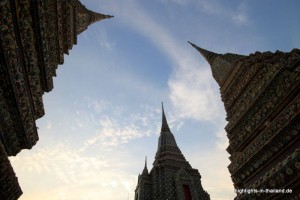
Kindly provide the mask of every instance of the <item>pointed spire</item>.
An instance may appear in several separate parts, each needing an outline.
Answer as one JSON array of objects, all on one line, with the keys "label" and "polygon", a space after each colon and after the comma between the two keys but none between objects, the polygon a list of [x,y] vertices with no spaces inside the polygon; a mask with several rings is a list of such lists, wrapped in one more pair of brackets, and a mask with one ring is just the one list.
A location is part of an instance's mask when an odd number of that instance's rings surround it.
[{"label": "pointed spire", "polygon": [[143,170],[142,175],[149,175],[147,167],[147,157],[146,155],[145,161],[145,165]]},{"label": "pointed spire", "polygon": [[164,112],[163,101],[162,103],[162,123],[161,132],[171,132],[168,125],[166,117]]},{"label": "pointed spire", "polygon": [[158,141],[158,146],[155,158],[153,165],[154,166],[162,165],[162,163],[166,163],[166,159],[173,163],[173,162],[177,162],[172,159],[176,158],[177,161],[180,160],[181,163],[185,163],[186,161],[179,148],[177,145],[175,138],[170,129],[168,125],[164,110],[163,103],[162,101],[162,123],[161,132]]},{"label": "pointed spire", "polygon": [[189,41],[187,42],[192,45],[195,49],[199,51],[201,54],[207,61],[211,66],[213,61],[217,56],[220,56],[220,54],[215,53],[204,49],[199,47],[198,46],[194,44]]},{"label": "pointed spire", "polygon": [[77,19],[76,28],[76,33],[79,34],[85,30],[86,30],[88,26],[96,22],[100,21],[104,19],[112,18],[114,16],[108,15],[106,15],[92,11],[88,9],[83,5],[82,5],[80,1],[75,1],[76,3],[76,21]]},{"label": "pointed spire", "polygon": [[90,24],[100,21],[104,19],[114,18],[113,17],[115,16],[107,15],[95,12],[89,10],[90,12],[91,17],[91,21]]},{"label": "pointed spire", "polygon": [[[188,41],[196,50],[198,50],[211,66],[213,76],[219,85],[220,86],[222,86],[227,78],[229,74],[235,65],[235,63],[245,56],[236,54],[229,53],[223,54],[219,54],[203,49]],[[215,63],[214,60],[218,60]]]}]

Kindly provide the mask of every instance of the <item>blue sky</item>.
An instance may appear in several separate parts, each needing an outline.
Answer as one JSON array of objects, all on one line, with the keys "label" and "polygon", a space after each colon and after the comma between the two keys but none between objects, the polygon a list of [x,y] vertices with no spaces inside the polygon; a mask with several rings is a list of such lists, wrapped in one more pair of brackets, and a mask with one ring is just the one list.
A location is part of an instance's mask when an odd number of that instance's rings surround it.
[{"label": "blue sky", "polygon": [[54,79],[54,90],[43,97],[46,115],[37,121],[40,140],[30,151],[24,150],[16,157],[10,158],[24,193],[20,200],[108,200],[133,199],[138,174],[142,172],[145,156],[148,156],[148,169],[152,168],[161,126],[161,103],[163,100],[168,122],[181,150],[190,164],[200,172],[204,189],[210,194],[212,199],[223,200],[233,199],[235,195],[227,167],[229,163],[228,155],[225,150],[228,142],[224,128],[226,124],[225,113],[219,94],[219,87],[213,79],[209,66],[199,53],[188,44],[188,40],[206,49],[220,53],[228,52],[248,55],[257,51],[289,51],[300,46],[299,10],[300,2],[296,0],[285,1],[271,0],[260,1],[182,0],[154,0],[150,1],[126,0],[121,1],[113,0],[81,0],[86,7],[95,11],[116,16],[115,18],[99,22],[92,25],[78,37],[78,43],[65,58],[65,63],[57,69],[57,75]]}]

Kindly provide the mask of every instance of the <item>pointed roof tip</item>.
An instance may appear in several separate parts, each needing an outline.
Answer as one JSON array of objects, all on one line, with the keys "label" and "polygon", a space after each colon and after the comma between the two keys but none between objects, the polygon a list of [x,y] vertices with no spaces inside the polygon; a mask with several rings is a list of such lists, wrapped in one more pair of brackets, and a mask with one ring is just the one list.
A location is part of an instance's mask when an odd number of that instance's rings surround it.
[{"label": "pointed roof tip", "polygon": [[76,19],[76,34],[80,34],[81,33],[85,30],[92,24],[100,21],[104,19],[112,18],[114,16],[108,15],[106,15],[101,13],[95,12],[87,8],[79,1],[75,1],[74,3]]},{"label": "pointed roof tip", "polygon": [[197,46],[193,43],[189,41],[187,42],[194,47],[195,47]]},{"label": "pointed roof tip", "polygon": [[92,13],[91,17],[92,15],[92,20],[91,18],[92,23],[100,21],[104,19],[107,19],[115,17],[111,15],[107,15],[91,11],[90,12]]},{"label": "pointed roof tip", "polygon": [[104,14],[97,12],[96,12],[85,7],[85,5],[83,5],[80,1],[76,1],[77,10],[77,14],[78,12],[82,14],[83,14],[83,16],[87,15],[91,18],[88,20],[90,23],[91,24],[95,22],[100,21],[101,21],[101,20],[114,17],[114,16]]},{"label": "pointed roof tip", "polygon": [[[233,67],[235,62],[240,61],[238,60],[244,57],[243,55],[233,54],[232,53],[220,54],[212,52],[197,46],[189,41],[188,41],[207,61],[210,65],[212,70],[212,74],[214,78],[220,86],[225,82],[223,81],[227,79],[226,78],[230,70],[229,71],[229,67],[231,70],[232,68]],[[223,61],[221,65],[220,62],[215,62],[214,64],[214,61],[217,57]],[[228,66],[225,69],[224,65]]]},{"label": "pointed roof tip", "polygon": [[198,50],[199,47],[193,43],[189,41],[187,42],[193,47]]},{"label": "pointed roof tip", "polygon": [[199,51],[201,55],[205,58],[210,65],[212,65],[213,60],[218,56],[221,55],[216,53],[215,53],[202,48],[189,41],[187,42],[192,45],[195,49]]},{"label": "pointed roof tip", "polygon": [[149,173],[147,167],[147,157],[146,155],[145,161],[145,165],[143,170],[142,175],[149,175]]},{"label": "pointed roof tip", "polygon": [[114,18],[114,16],[112,15],[104,15],[105,17],[105,19],[112,18]]},{"label": "pointed roof tip", "polygon": [[161,132],[171,132],[168,125],[164,110],[163,103],[162,101],[162,123]]}]

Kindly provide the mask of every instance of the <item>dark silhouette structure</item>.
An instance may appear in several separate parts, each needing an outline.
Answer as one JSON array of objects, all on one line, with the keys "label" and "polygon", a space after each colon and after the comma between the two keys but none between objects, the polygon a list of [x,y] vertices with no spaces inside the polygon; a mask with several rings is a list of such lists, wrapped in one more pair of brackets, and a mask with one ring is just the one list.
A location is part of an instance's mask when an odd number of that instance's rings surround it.
[{"label": "dark silhouette structure", "polygon": [[96,13],[87,9],[81,4],[79,0],[54,0],[46,1],[24,0],[4,0],[0,2],[0,113],[0,199],[7,200],[16,200],[22,193],[15,175],[7,156],[14,156],[23,149],[30,149],[35,145],[38,140],[38,135],[35,120],[44,115],[44,110],[42,96],[45,92],[50,92],[53,88],[53,83],[52,78],[56,75],[56,71],[58,64],[63,64],[64,60],[64,54],[68,54],[68,52],[77,41],[77,35],[86,29],[90,24],[113,16]]},{"label": "dark silhouette structure", "polygon": [[[245,199],[284,199],[288,200],[300,198],[300,136],[299,132],[300,128],[300,49],[295,49],[288,53],[277,51],[275,53],[267,52],[262,53],[258,52],[245,56],[233,54],[219,54],[202,49],[194,44],[189,43],[198,50],[211,66],[213,76],[219,85],[222,99],[227,113],[226,120],[229,122],[225,128],[229,141],[229,145],[227,149],[231,163],[228,167],[235,188],[238,191],[236,200]],[[247,192],[240,193],[240,189],[247,189]],[[292,189],[292,194],[288,189]]]},{"label": "dark silhouette structure", "polygon": [[149,174],[147,167],[147,162],[145,162],[145,166],[142,173],[138,178],[138,183],[135,192],[135,200],[205,200],[210,200],[209,194],[202,188],[201,180],[200,182],[201,176],[197,169],[192,168],[188,161],[187,161],[177,145],[174,136],[170,130],[167,122],[163,107],[162,108],[162,124],[161,131],[158,143],[158,147],[153,166]]}]

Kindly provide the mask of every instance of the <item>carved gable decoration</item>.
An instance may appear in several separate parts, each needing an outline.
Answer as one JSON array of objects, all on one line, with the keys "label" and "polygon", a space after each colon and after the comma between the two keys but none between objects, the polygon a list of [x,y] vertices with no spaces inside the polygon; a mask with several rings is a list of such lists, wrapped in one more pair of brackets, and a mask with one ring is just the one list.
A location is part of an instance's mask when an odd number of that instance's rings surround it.
[{"label": "carved gable decoration", "polygon": [[182,167],[180,170],[179,169],[175,176],[177,181],[178,180],[192,181],[192,179],[188,174]]}]

